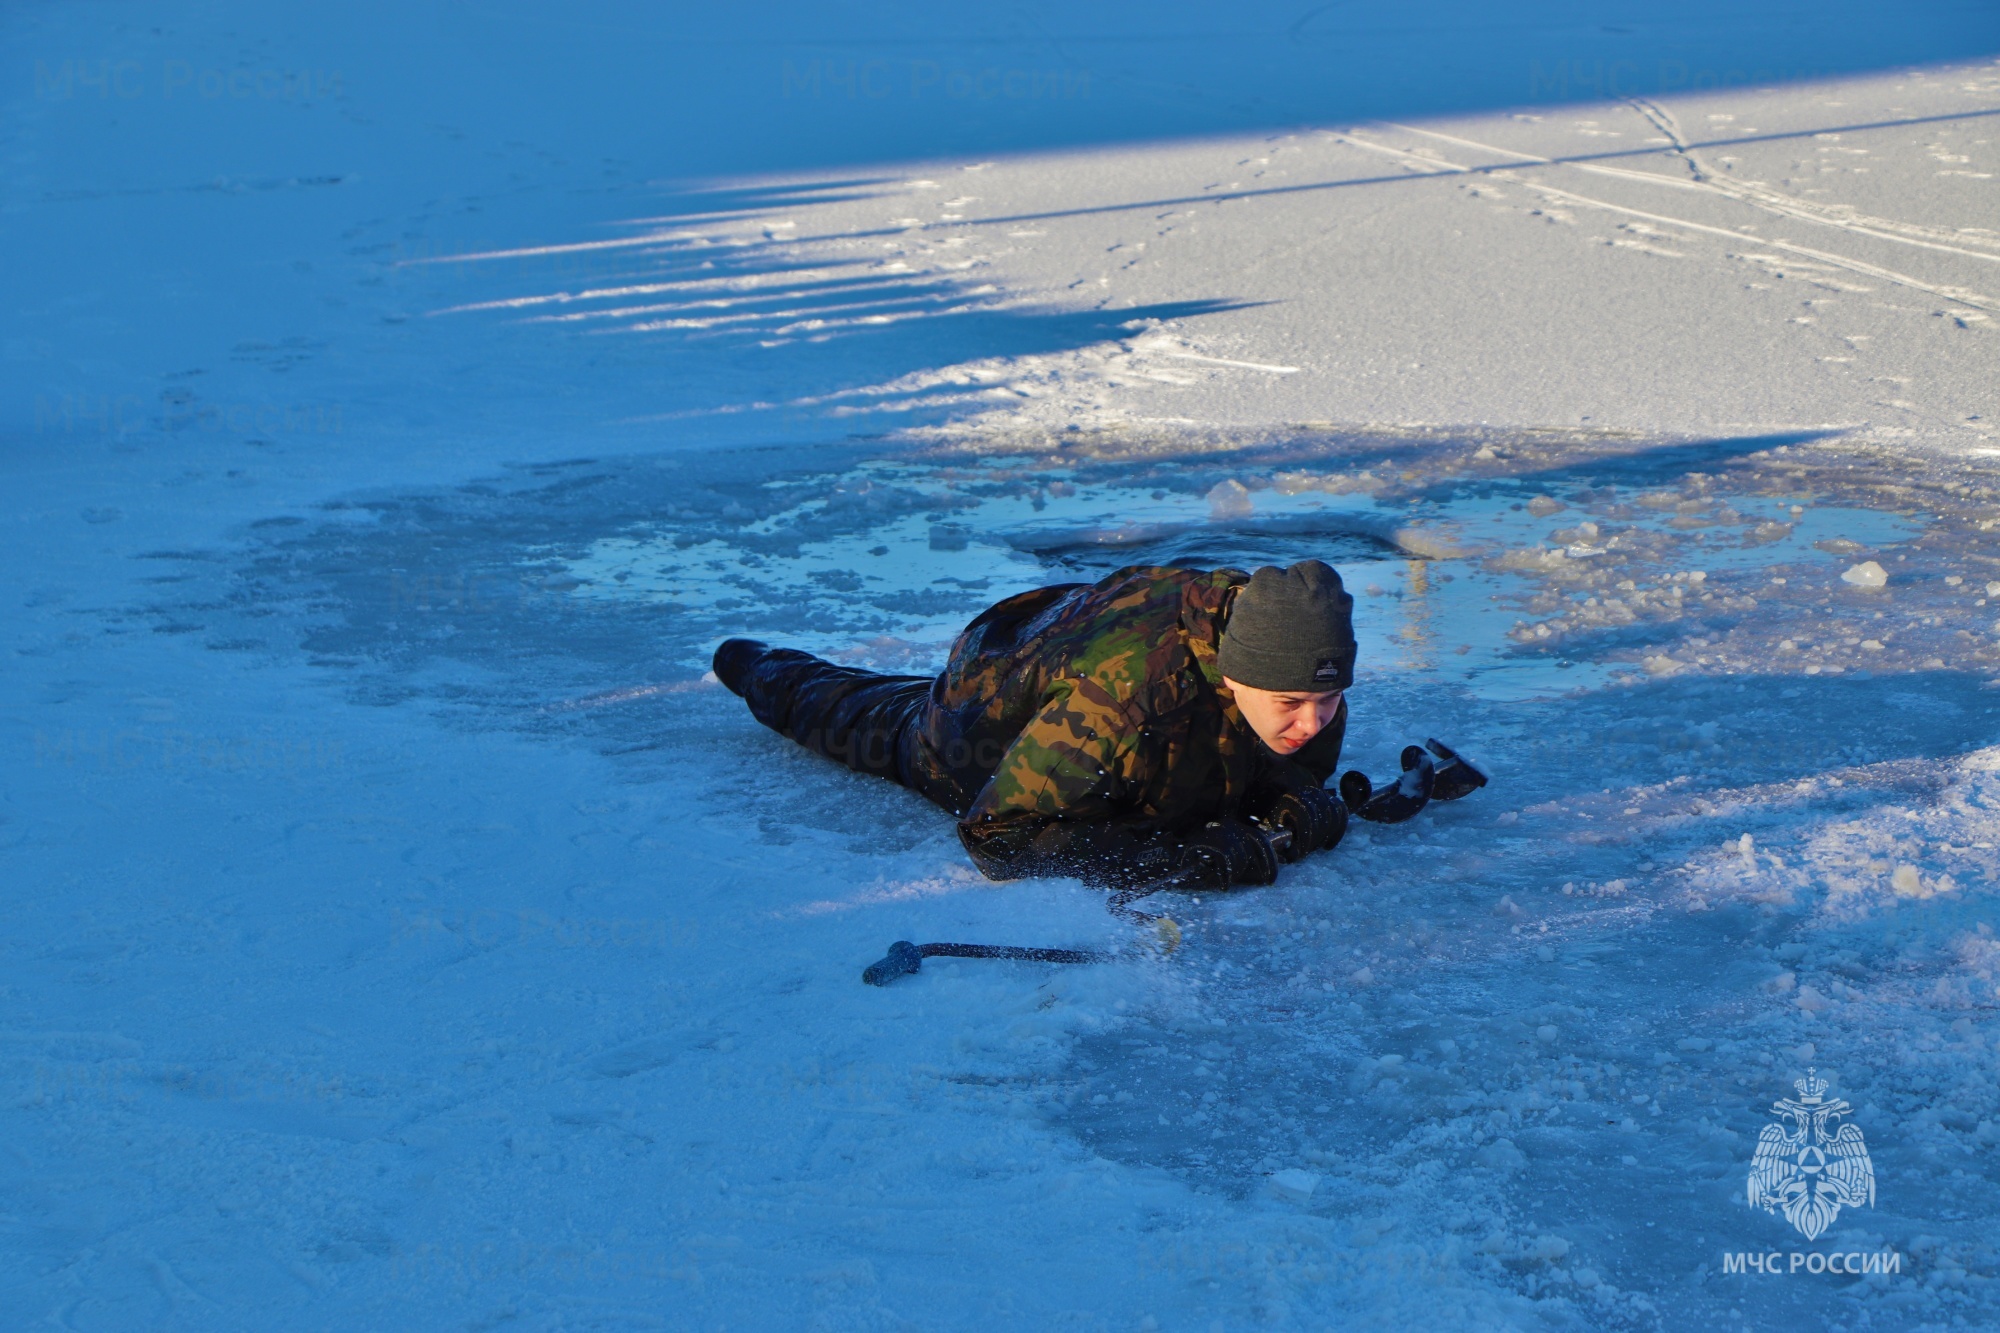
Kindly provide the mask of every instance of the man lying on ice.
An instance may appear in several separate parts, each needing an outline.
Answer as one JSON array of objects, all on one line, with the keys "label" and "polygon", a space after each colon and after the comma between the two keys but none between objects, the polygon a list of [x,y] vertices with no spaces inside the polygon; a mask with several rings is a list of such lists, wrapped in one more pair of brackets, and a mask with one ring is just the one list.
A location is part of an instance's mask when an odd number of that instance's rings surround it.
[{"label": "man lying on ice", "polygon": [[1338,763],[1355,660],[1351,599],[1331,566],[1310,561],[1255,572],[1133,566],[1092,585],[1064,584],[1015,595],[982,613],[956,638],[945,670],[936,677],[879,675],[745,639],[728,639],[714,653],[714,674],[773,729],[849,768],[894,779],[957,815],[960,838],[980,870],[993,879],[1063,874],[1118,888],[1173,875],[1181,886],[1222,888],[1272,883],[1281,863],[1336,844],[1347,826],[1347,809],[1323,787]]}]

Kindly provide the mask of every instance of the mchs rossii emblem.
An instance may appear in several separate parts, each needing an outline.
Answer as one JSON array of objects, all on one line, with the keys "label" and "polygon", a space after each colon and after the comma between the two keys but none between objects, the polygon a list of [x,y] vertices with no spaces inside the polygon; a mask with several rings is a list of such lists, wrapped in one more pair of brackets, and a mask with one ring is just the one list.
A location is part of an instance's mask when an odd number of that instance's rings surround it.
[{"label": "mchs rossii emblem", "polygon": [[1779,1212],[1810,1241],[1816,1240],[1837,1218],[1842,1208],[1873,1205],[1875,1193],[1874,1173],[1861,1130],[1855,1124],[1835,1124],[1851,1114],[1852,1107],[1841,1098],[1825,1099],[1829,1083],[1809,1069],[1807,1076],[1794,1082],[1800,1097],[1779,1099],[1771,1108],[1780,1122],[1766,1125],[1761,1132],[1748,1179],[1748,1202],[1769,1212]]}]

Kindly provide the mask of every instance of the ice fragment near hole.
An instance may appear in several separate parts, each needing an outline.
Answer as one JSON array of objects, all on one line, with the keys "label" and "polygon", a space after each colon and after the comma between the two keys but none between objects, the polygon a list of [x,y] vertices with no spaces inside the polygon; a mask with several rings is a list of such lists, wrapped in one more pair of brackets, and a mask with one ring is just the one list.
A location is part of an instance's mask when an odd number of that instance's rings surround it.
[{"label": "ice fragment near hole", "polygon": [[1316,1189],[1321,1176],[1296,1168],[1292,1168],[1275,1172],[1270,1178],[1270,1185],[1274,1193],[1293,1202],[1302,1204],[1308,1202]]},{"label": "ice fragment near hole", "polygon": [[1233,479],[1227,479],[1213,486],[1206,494],[1212,521],[1246,517],[1253,512],[1254,505],[1249,491],[1243,484]]},{"label": "ice fragment near hole", "polygon": [[1393,540],[1406,554],[1425,559],[1453,559],[1471,554],[1472,548],[1454,539],[1450,533],[1434,528],[1404,528],[1394,531]]},{"label": "ice fragment near hole", "polygon": [[1888,580],[1888,575],[1881,565],[1874,561],[1866,561],[1851,567],[1840,576],[1843,581],[1860,588],[1877,589],[1884,587]]},{"label": "ice fragment near hole", "polygon": [[1538,518],[1548,516],[1565,509],[1564,503],[1550,496],[1536,496],[1527,503],[1528,512]]},{"label": "ice fragment near hole", "polygon": [[1916,867],[1906,864],[1897,867],[1891,875],[1891,885],[1896,895],[1904,897],[1916,897],[1927,896],[1923,887],[1920,874]]},{"label": "ice fragment near hole", "polygon": [[1565,1238],[1544,1234],[1525,1244],[1520,1251],[1520,1258],[1541,1263],[1553,1263],[1565,1257],[1569,1252],[1570,1244]]}]

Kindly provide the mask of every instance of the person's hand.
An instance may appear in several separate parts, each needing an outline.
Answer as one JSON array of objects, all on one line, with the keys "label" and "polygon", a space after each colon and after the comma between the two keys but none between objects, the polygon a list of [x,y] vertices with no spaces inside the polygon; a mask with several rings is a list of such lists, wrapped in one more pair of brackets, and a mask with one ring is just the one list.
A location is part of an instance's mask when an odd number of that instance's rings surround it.
[{"label": "person's hand", "polygon": [[1359,770],[1351,770],[1341,776],[1339,786],[1341,797],[1353,815],[1372,822],[1389,823],[1403,822],[1421,811],[1432,798],[1436,768],[1431,756],[1420,751],[1413,758],[1413,766],[1404,770],[1395,782],[1376,789],[1369,778]]},{"label": "person's hand", "polygon": [[1184,841],[1180,868],[1197,872],[1201,886],[1220,889],[1269,884],[1276,880],[1280,859],[1273,835],[1243,819],[1230,818],[1209,823]]},{"label": "person's hand", "polygon": [[1287,863],[1296,862],[1317,851],[1329,850],[1340,842],[1348,826],[1348,812],[1344,804],[1323,788],[1303,787],[1283,793],[1275,800],[1263,818],[1269,826],[1290,832],[1290,843],[1279,851],[1280,858]]},{"label": "person's hand", "polygon": [[1434,738],[1429,738],[1422,747],[1406,746],[1401,755],[1401,766],[1406,772],[1418,766],[1427,751],[1436,758],[1431,799],[1439,801],[1456,800],[1488,784],[1489,776],[1463,755]]}]

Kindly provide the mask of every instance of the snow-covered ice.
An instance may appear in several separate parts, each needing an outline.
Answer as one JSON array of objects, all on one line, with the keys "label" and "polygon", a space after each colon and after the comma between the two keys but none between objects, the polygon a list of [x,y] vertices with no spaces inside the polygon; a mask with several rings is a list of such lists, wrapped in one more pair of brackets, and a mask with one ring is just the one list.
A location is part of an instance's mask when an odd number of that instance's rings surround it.
[{"label": "snow-covered ice", "polygon": [[[8,865],[0,1004],[0,1322],[11,1328],[1927,1328],[2000,1322],[2000,958],[1993,883],[2000,863],[1999,23],[1978,4],[1607,11],[1563,5],[1049,9],[255,6],[19,5],[6,12],[5,187],[9,623],[0,830]],[[1010,591],[1144,561],[1283,562],[1315,554],[1346,572],[1364,645],[1347,761],[1384,778],[1404,744],[1438,735],[1491,768],[1492,786],[1400,826],[1365,826],[1270,889],[1165,903],[1187,934],[1174,956],[1079,968],[939,959],[884,990],[857,976],[895,938],[1109,946],[1126,931],[1074,882],[983,882],[936,810],[767,734],[704,672],[715,641],[745,631],[891,671],[934,669],[963,619]],[[1745,1197],[1757,1136],[1809,1069],[1854,1107],[1877,1187],[1813,1243]],[[1763,1254],[1895,1254],[1896,1273],[1763,1272]]]}]

